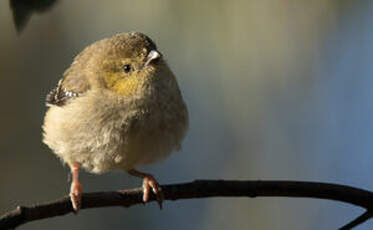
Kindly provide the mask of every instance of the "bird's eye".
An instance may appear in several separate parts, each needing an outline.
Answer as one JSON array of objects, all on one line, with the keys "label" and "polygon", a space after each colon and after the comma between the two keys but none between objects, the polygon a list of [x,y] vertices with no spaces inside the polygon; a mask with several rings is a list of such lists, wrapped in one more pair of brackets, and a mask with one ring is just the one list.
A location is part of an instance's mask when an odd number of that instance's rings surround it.
[{"label": "bird's eye", "polygon": [[127,64],[123,66],[123,69],[125,73],[127,73],[131,71],[131,65]]}]

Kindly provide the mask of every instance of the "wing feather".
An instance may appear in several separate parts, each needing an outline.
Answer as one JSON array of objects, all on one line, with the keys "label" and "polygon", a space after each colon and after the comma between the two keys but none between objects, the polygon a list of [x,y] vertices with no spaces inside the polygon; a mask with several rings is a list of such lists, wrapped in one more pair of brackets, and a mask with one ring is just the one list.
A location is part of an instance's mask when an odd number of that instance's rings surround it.
[{"label": "wing feather", "polygon": [[46,106],[49,107],[53,105],[62,106],[69,100],[73,98],[79,97],[82,94],[71,91],[69,91],[62,87],[62,83],[63,79],[61,79],[58,83],[56,87],[49,92],[46,97]]}]

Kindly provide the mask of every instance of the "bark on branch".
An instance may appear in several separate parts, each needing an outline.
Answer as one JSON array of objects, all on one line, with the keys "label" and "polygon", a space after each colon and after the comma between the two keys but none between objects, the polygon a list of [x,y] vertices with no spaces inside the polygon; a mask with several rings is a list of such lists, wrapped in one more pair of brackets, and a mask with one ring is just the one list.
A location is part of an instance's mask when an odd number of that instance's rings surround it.
[{"label": "bark on branch", "polygon": [[[308,182],[286,181],[239,181],[217,180],[198,180],[190,183],[163,185],[162,188],[165,200],[191,199],[196,198],[219,197],[292,197],[313,198],[333,200],[352,204],[366,209],[365,213],[350,223],[344,226],[343,229],[350,229],[373,217],[373,192],[347,186],[335,184]],[[19,206],[14,210],[7,213],[0,217],[0,229],[13,229],[28,222],[67,214],[73,211],[69,197],[67,196],[52,202],[38,204],[28,207]],[[121,206],[128,207],[142,203],[142,188],[135,189],[107,192],[84,193],[82,199],[82,204],[81,209],[114,206]],[[154,201],[155,197],[151,195],[150,200]]]}]

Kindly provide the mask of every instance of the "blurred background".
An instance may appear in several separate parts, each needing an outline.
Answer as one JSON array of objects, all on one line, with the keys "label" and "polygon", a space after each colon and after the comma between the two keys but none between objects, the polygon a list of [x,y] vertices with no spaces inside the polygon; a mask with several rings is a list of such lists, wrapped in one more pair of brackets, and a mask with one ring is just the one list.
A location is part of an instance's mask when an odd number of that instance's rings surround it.
[{"label": "blurred background", "polygon": [[[0,1],[0,114],[0,213],[13,209],[19,204],[26,205],[53,200],[67,194],[69,189],[68,171],[41,141],[41,127],[45,110],[44,97],[53,88],[76,54],[90,43],[119,32],[142,31],[155,40],[177,77],[190,113],[190,128],[181,152],[176,153],[161,164],[145,167],[144,171],[154,173],[161,183],[187,182],[196,179],[240,179],[303,180],[339,183],[373,190],[373,99],[373,34],[372,19],[373,1],[365,0],[300,0],[200,1],[148,0],[136,1],[124,0],[102,1],[81,0],[77,1],[60,1],[42,13],[35,12],[22,32],[17,34],[9,1]],[[162,211],[154,204],[129,208],[107,208],[84,210],[77,216],[71,215],[28,223],[20,228],[25,230],[48,229],[151,229],[155,230],[176,229],[336,229],[362,213],[362,209],[346,204],[331,201],[287,198],[214,198],[197,200],[167,201]],[[86,192],[114,190],[141,186],[141,181],[122,172],[115,172],[99,176],[83,173],[81,180]],[[373,220],[355,229],[373,229]]]}]

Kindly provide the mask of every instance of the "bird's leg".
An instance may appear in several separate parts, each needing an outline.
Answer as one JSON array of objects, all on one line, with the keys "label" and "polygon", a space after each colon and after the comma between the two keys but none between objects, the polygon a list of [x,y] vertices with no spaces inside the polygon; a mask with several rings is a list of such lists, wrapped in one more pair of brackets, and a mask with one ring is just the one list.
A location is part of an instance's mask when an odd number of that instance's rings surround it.
[{"label": "bird's leg", "polygon": [[79,175],[80,164],[78,163],[73,163],[69,164],[71,170],[72,176],[72,181],[70,189],[70,196],[73,208],[75,213],[77,213],[81,205],[82,187],[78,179]]},{"label": "bird's leg", "polygon": [[156,197],[159,205],[160,209],[162,209],[163,195],[162,190],[160,186],[154,177],[150,174],[140,172],[134,169],[128,171],[129,174],[134,176],[143,178],[143,201],[146,202],[150,199],[149,198],[151,190],[152,190]]}]

